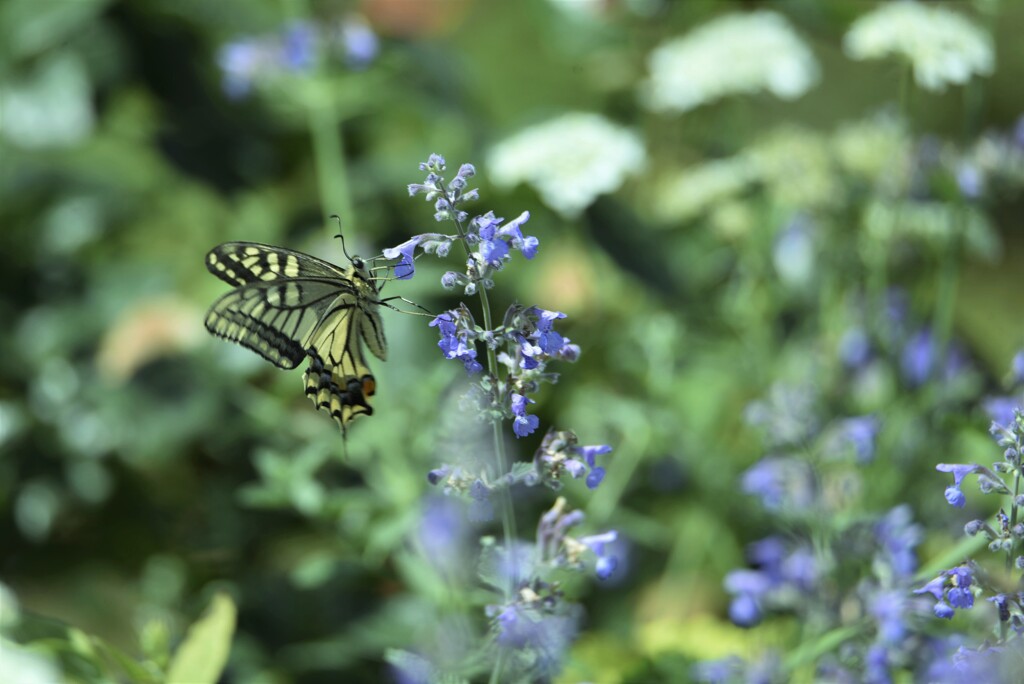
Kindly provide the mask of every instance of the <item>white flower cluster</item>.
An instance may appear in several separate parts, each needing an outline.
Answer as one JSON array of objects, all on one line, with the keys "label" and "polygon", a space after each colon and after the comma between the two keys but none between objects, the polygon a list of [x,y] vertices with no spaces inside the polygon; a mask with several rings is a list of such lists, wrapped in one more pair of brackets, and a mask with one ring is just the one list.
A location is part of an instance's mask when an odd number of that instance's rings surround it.
[{"label": "white flower cluster", "polygon": [[686,111],[729,95],[767,91],[780,98],[794,99],[804,94],[818,80],[819,68],[813,55],[780,14],[769,11],[758,11],[745,14],[728,15],[712,21],[681,37],[669,41],[654,49],[648,58],[650,74],[644,93],[647,106],[654,111]]},{"label": "white flower cluster", "polygon": [[528,128],[496,145],[489,154],[487,164],[491,180],[498,187],[511,187],[524,181],[534,187],[545,204],[567,218],[575,217],[601,194],[611,192],[619,188],[628,176],[637,174],[646,162],[646,154],[640,139],[635,133],[614,124],[596,114],[576,112]]},{"label": "white flower cluster", "polygon": [[990,75],[994,68],[994,55],[991,37],[963,17],[942,7],[914,2],[890,2],[882,5],[854,22],[844,39],[844,49],[851,58],[858,60],[879,58],[894,54],[906,57],[912,66],[916,82],[922,88],[933,91],[943,91],[948,84],[964,84],[974,75]]}]

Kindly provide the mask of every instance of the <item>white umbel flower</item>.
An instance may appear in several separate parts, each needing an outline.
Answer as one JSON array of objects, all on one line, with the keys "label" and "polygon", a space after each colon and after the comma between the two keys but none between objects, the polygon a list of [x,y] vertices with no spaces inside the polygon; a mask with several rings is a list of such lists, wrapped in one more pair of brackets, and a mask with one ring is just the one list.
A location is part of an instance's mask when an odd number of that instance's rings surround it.
[{"label": "white umbel flower", "polygon": [[844,48],[847,55],[856,60],[881,58],[890,55],[902,55],[911,63],[917,84],[926,90],[943,91],[948,84],[964,84],[974,75],[990,75],[994,68],[994,55],[991,37],[962,16],[939,6],[913,2],[891,2],[883,5],[856,20],[844,38]]},{"label": "white umbel flower", "polygon": [[758,11],[747,14],[728,15],[714,20],[683,36],[664,43],[652,51],[648,59],[650,75],[643,94],[647,105],[651,110],[684,112],[729,95],[767,91],[782,99],[797,99],[816,83],[819,72],[818,65],[811,51],[801,40],[782,16],[772,11]]},{"label": "white umbel flower", "polygon": [[612,192],[619,188],[628,176],[636,174],[644,166],[646,154],[639,137],[631,131],[616,125],[597,114],[574,112],[528,128],[496,145],[490,152],[487,162],[492,183],[500,187],[509,187],[524,182],[534,187],[545,204],[567,218],[575,217],[601,194]]}]

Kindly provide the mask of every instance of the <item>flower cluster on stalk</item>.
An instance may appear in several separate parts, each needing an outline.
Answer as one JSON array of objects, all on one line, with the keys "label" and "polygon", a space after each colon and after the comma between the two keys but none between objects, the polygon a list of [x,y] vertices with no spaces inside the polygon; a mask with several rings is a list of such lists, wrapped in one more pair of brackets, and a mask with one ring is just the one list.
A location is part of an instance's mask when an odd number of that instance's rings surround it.
[{"label": "flower cluster on stalk", "polygon": [[[983,535],[989,551],[1002,557],[1006,573],[1015,578],[1012,591],[1004,583],[996,580],[983,565],[969,559],[941,573],[916,590],[916,594],[932,596],[935,600],[933,611],[938,618],[952,619],[957,610],[970,610],[981,598],[996,608],[997,620],[992,637],[976,648],[958,647],[956,652],[944,657],[949,669],[961,675],[972,672],[985,672],[998,677],[1006,674],[1011,662],[1021,656],[1022,643],[1019,638],[1024,632],[1024,593],[1021,588],[1024,577],[1024,524],[1020,517],[1024,502],[1021,486],[1024,475],[1024,406],[1018,404],[1010,412],[1003,410],[1003,422],[993,421],[989,431],[1002,453],[1002,459],[993,463],[991,468],[977,463],[956,464],[939,463],[936,470],[953,475],[953,483],[945,489],[947,503],[957,508],[964,508],[967,500],[962,488],[967,476],[975,476],[980,492],[1005,497],[1005,503],[990,520],[974,519],[965,524],[965,534],[972,537]],[[1024,383],[1020,366],[1024,365],[1024,355],[1018,353],[1014,360],[1009,379],[1018,387]]]},{"label": "flower cluster on stalk", "polygon": [[[478,199],[478,191],[468,186],[476,171],[472,164],[462,164],[451,181],[445,181],[445,158],[435,154],[419,166],[427,175],[423,182],[409,185],[410,196],[422,195],[433,205],[436,222],[452,224],[453,232],[424,232],[382,252],[385,258],[396,262],[393,267],[395,279],[410,279],[416,274],[416,260],[424,254],[446,259],[457,246],[466,255],[461,270],[445,272],[440,285],[480,299],[479,315],[464,302],[433,317],[429,325],[438,332],[441,355],[462,364],[472,384],[462,402],[498,431],[508,422],[516,439],[526,437],[540,429],[540,418],[529,411],[541,386],[559,378],[548,366],[555,361],[576,361],[581,348],[556,329],[566,313],[513,303],[497,323],[492,318],[488,293],[495,285],[495,276],[513,262],[517,251],[526,261],[536,257],[539,239],[522,231],[531,217],[527,211],[508,221],[490,211],[470,217],[465,203]],[[480,565],[480,578],[503,596],[486,608],[495,644],[512,651],[513,668],[533,676],[549,676],[577,632],[579,609],[563,597],[555,571],[592,569],[600,580],[610,577],[619,563],[612,549],[619,535],[614,530],[577,537],[568,533],[585,521],[583,511],[569,509],[563,497],[540,519],[535,544],[529,545],[511,538],[507,521],[512,517],[510,492],[515,485],[562,488],[564,477],[583,480],[591,490],[601,485],[606,469],[597,460],[612,451],[609,445],[581,445],[572,431],[549,429],[531,462],[502,463],[500,431],[496,432],[495,463],[440,464],[428,473],[428,481],[448,494],[467,500],[469,518],[482,522],[501,516],[506,534],[504,545],[485,537]]]}]

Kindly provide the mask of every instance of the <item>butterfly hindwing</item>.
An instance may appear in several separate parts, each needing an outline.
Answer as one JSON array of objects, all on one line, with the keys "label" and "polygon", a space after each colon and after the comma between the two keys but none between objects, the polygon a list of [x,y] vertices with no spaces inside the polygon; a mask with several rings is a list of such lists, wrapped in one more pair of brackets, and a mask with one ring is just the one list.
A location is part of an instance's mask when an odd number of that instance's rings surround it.
[{"label": "butterfly hindwing", "polygon": [[362,260],[354,259],[351,267],[345,270],[309,255],[257,243],[231,242],[215,247],[207,256],[207,267],[214,274],[237,287],[217,300],[206,315],[206,326],[213,334],[245,346],[281,368],[292,370],[308,357],[309,365],[304,375],[305,391],[317,407],[327,410],[345,433],[347,423],[357,416],[373,414],[369,399],[375,394],[376,382],[364,359],[363,343],[379,358],[385,360],[387,346],[378,310],[378,291]]},{"label": "butterfly hindwing", "polygon": [[344,432],[348,422],[358,415],[370,415],[374,412],[370,402],[376,390],[376,381],[363,357],[361,342],[357,330],[366,314],[363,310],[353,307],[337,310],[327,317],[314,333],[307,353],[310,358],[310,364],[304,376],[305,392],[317,407],[324,409],[334,418]]}]

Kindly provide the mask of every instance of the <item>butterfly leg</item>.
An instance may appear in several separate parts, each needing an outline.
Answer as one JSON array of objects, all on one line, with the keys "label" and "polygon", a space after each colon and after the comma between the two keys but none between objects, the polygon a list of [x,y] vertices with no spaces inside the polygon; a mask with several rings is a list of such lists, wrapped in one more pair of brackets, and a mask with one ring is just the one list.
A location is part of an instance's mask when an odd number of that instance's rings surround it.
[{"label": "butterfly leg", "polygon": [[[410,300],[400,296],[396,296],[380,300],[379,303],[393,310],[412,315],[426,315],[434,318],[437,314],[434,314],[424,307]],[[389,301],[400,300],[417,308],[424,312],[423,314],[405,311],[389,304]]]}]

